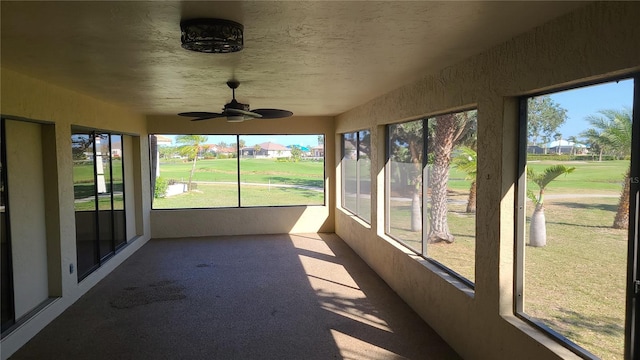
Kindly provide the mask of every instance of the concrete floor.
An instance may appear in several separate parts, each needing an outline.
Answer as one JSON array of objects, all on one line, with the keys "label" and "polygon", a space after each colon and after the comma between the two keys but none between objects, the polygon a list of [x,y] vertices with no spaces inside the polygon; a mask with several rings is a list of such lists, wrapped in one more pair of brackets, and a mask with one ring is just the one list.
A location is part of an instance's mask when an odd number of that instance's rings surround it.
[{"label": "concrete floor", "polygon": [[308,359],[459,359],[456,353],[392,291],[343,241],[333,234],[310,234],[306,235],[273,235],[161,240],[151,240],[10,358],[16,359]]}]

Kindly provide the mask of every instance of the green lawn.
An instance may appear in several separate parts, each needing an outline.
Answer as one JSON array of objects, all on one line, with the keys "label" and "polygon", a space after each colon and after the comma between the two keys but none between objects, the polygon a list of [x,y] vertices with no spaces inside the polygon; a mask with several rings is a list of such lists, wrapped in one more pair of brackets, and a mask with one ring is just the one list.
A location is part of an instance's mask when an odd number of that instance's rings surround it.
[{"label": "green lawn", "polygon": [[[324,188],[324,163],[319,161],[280,162],[273,159],[241,159],[240,164],[240,171],[241,182],[262,183],[293,184],[320,188]],[[211,182],[237,182],[237,159],[211,159],[209,160],[198,160],[193,180]],[[180,181],[187,181],[192,167],[192,162],[160,162],[160,175],[165,178]]]},{"label": "green lawn", "polygon": [[[324,205],[324,163],[317,161],[304,161],[292,162],[273,159],[240,159],[241,206]],[[238,159],[211,159],[197,161],[193,180],[196,184],[196,189],[191,192],[154,200],[153,209],[176,208],[238,207],[238,173]],[[159,163],[161,177],[174,182],[188,182],[189,177],[193,162],[177,161]]]},{"label": "green lawn", "polygon": [[[238,207],[238,189],[236,184],[198,184],[197,189],[192,191],[164,198],[154,199],[153,206],[154,209],[188,208],[203,208]],[[290,205],[296,200],[298,204],[311,205],[324,205],[324,192],[299,188],[289,188],[277,187],[244,185],[242,188],[242,195],[241,202],[243,207],[252,206],[279,206]]]},{"label": "green lawn", "polygon": [[[603,162],[566,162],[565,165],[577,167],[573,173],[560,177],[550,184],[547,194],[545,204],[547,224],[547,246],[542,248],[525,247],[525,314],[536,318],[576,343],[604,359],[623,359],[627,246],[626,230],[611,229],[628,161],[607,161]],[[448,222],[451,232],[457,237],[454,243],[427,244],[427,256],[438,261],[471,281],[475,280],[475,215],[464,213],[464,205],[452,201],[449,206]],[[396,199],[391,202],[391,234],[416,251],[421,251],[421,232],[410,232],[411,201]],[[468,194],[469,182],[464,179],[464,175],[451,168],[449,186],[449,200],[464,200]],[[539,171],[556,163],[546,162],[533,162],[528,165]],[[528,218],[533,210],[533,205],[528,201]],[[529,183],[530,188],[536,192],[536,187]],[[600,197],[589,197],[584,195],[603,195]],[[528,235],[528,219],[525,228]]]},{"label": "green lawn", "polygon": [[[547,221],[547,246],[542,248],[526,247],[525,264],[525,313],[541,320],[555,330],[604,359],[623,359],[624,321],[627,248],[627,231],[611,229],[618,198],[581,198],[549,199],[544,207]],[[532,213],[533,205],[529,204],[528,215]]]}]

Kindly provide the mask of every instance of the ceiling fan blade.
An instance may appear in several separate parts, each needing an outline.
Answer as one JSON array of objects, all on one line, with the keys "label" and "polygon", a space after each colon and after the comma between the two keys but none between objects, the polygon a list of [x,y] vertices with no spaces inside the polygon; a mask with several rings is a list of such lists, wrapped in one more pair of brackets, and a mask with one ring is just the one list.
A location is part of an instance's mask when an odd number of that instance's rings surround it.
[{"label": "ceiling fan blade", "polygon": [[220,116],[209,116],[207,117],[203,117],[191,119],[191,121],[200,121],[212,119],[222,117]]},{"label": "ceiling fan blade", "polygon": [[180,116],[190,117],[201,118],[210,117],[210,118],[223,116],[221,115],[223,114],[208,112],[184,112],[177,114]]},{"label": "ceiling fan blade", "polygon": [[193,121],[200,121],[205,120],[222,117],[225,117],[226,115],[220,113],[202,112],[184,112],[177,115],[182,116],[189,117],[193,117],[195,118],[190,120]]},{"label": "ceiling fan blade", "polygon": [[293,114],[292,112],[287,110],[275,109],[264,108],[262,109],[254,109],[253,112],[262,115],[262,119],[266,119],[283,118],[292,116]]}]

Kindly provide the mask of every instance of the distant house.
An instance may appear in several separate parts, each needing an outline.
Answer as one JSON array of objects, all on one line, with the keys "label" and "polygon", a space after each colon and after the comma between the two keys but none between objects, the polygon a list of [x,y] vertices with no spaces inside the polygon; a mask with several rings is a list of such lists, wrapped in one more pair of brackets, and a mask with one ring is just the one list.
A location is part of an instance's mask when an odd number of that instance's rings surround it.
[{"label": "distant house", "polygon": [[251,157],[276,158],[281,157],[291,157],[291,149],[279,144],[271,142],[265,142],[257,145],[259,146],[252,146],[242,147],[241,152],[242,156]]},{"label": "distant house", "polygon": [[172,144],[172,139],[168,137],[161,135],[155,135],[156,141],[158,146],[171,146]]},{"label": "distant house", "polygon": [[527,146],[527,153],[532,154],[563,154],[567,155],[574,154],[587,154],[587,146],[583,144],[576,143],[561,139],[562,140],[553,141],[546,144],[541,144],[541,146],[535,145],[531,145]]},{"label": "distant house", "polygon": [[319,145],[311,148],[311,156],[316,157],[324,157],[324,145],[322,144]]},{"label": "distant house", "polygon": [[201,154],[204,154],[208,152],[213,153],[217,155],[225,155],[229,156],[230,155],[235,154],[236,150],[235,147],[223,147],[216,144],[206,144],[202,145],[200,150]]}]

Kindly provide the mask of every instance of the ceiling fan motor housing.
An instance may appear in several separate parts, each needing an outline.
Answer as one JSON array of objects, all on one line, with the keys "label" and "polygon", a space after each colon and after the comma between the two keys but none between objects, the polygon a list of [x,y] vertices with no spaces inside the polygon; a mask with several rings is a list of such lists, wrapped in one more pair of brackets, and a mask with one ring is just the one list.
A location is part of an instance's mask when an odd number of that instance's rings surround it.
[{"label": "ceiling fan motor housing", "polygon": [[250,111],[250,109],[249,104],[244,104],[240,103],[234,99],[232,101],[228,103],[224,106],[224,110],[231,109],[246,111]]}]

